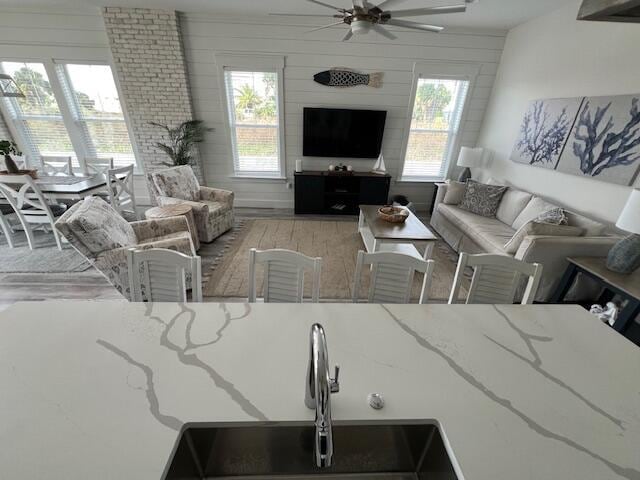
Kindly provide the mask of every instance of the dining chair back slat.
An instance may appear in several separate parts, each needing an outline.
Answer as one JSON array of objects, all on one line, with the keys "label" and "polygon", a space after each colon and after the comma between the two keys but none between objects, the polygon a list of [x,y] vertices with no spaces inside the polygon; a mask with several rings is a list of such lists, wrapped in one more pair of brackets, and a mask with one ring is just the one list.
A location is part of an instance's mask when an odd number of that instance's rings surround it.
[{"label": "dining chair back slat", "polygon": [[134,165],[115,168],[107,169],[108,183],[108,191],[110,203],[115,210],[119,212],[123,217],[126,213],[130,212],[136,220],[140,220],[140,216],[137,210],[134,188]]},{"label": "dining chair back slat", "polygon": [[320,276],[322,259],[318,257],[309,257],[301,253],[284,249],[258,250],[254,248],[250,249],[249,265],[249,302],[256,302],[256,264],[264,264],[263,296],[265,303],[302,303],[304,294],[304,270],[312,270],[312,302],[316,304],[319,300]]},{"label": "dining chair back slat", "polygon": [[35,182],[29,175],[2,175],[0,178],[0,192],[11,206],[20,222],[25,232],[29,246],[32,251],[35,247],[35,240],[32,225],[36,225],[44,228],[50,227],[54,236],[58,248],[62,251],[62,239],[54,226],[56,218],[51,207]]},{"label": "dining chair back slat", "polygon": [[131,297],[132,302],[141,302],[145,300],[152,302],[187,302],[187,274],[191,274],[192,292],[192,302],[202,302],[202,287],[201,258],[197,256],[190,256],[173,250],[158,248],[144,250],[134,248],[127,250],[128,271]]},{"label": "dining chair back slat", "polygon": [[73,168],[72,157],[68,156],[40,156],[40,167],[43,173],[48,176],[59,175],[74,176]]},{"label": "dining chair back slat", "polygon": [[410,303],[415,271],[420,272],[424,274],[418,303],[426,303],[433,273],[434,261],[421,259],[414,256],[392,252],[381,252],[367,253],[363,251],[358,251],[352,296],[353,303],[358,303],[363,270],[365,266],[371,266],[371,274],[370,285],[367,297],[368,303]]},{"label": "dining chair back slat", "polygon": [[528,277],[526,287],[521,302],[523,304],[532,304],[540,282],[542,271],[542,265],[536,263],[530,264],[505,255],[485,254],[471,255],[463,252],[460,255],[449,300],[449,304],[458,303],[461,286],[465,271],[469,267],[473,269],[473,274],[465,303],[470,304],[512,304],[523,277]]},{"label": "dining chair back slat", "polygon": [[87,175],[91,175],[102,174],[106,175],[108,170],[115,168],[113,158],[91,157],[84,157],[83,174]]}]

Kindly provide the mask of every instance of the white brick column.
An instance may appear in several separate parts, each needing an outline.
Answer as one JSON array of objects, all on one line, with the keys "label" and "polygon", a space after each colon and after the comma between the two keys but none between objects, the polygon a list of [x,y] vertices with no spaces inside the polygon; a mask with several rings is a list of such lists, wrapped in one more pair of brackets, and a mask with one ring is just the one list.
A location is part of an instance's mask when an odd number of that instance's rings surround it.
[{"label": "white brick column", "polygon": [[[104,7],[103,16],[117,75],[135,139],[146,172],[167,168],[163,163],[170,159],[155,147],[155,143],[163,140],[163,130],[148,124],[152,121],[171,126],[175,126],[184,121],[193,119],[193,112],[177,12],[151,9],[119,7]],[[199,179],[203,182],[203,175],[198,156],[193,167]]]}]

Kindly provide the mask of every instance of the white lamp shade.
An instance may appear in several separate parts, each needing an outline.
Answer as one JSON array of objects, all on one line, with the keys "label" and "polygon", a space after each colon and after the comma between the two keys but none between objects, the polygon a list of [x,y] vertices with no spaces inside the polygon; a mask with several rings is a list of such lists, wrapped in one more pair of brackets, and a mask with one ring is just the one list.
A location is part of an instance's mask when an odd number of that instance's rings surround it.
[{"label": "white lamp shade", "polygon": [[463,167],[476,167],[481,165],[483,157],[484,148],[472,148],[463,146],[461,147],[457,162],[457,165]]},{"label": "white lamp shade", "polygon": [[636,234],[640,234],[640,189],[633,189],[630,195],[625,206],[619,216],[616,226],[625,231]]}]

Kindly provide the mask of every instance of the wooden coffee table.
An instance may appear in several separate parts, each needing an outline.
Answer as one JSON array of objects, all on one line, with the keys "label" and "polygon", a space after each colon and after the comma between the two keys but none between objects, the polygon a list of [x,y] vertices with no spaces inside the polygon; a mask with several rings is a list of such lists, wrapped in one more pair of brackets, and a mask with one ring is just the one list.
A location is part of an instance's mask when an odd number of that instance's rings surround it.
[{"label": "wooden coffee table", "polygon": [[[437,239],[436,235],[428,228],[410,211],[407,220],[403,223],[390,223],[379,218],[377,212],[381,205],[360,205],[359,231],[368,252],[394,252],[406,254],[419,258],[427,259],[431,258],[434,245]],[[415,246],[416,243],[424,246],[424,253],[421,255]]]},{"label": "wooden coffee table", "polygon": [[200,249],[200,243],[193,213],[191,205],[181,204],[172,204],[170,205],[153,207],[145,211],[145,219],[154,219],[165,218],[175,216],[186,216],[187,221],[192,240],[193,245],[196,251]]}]

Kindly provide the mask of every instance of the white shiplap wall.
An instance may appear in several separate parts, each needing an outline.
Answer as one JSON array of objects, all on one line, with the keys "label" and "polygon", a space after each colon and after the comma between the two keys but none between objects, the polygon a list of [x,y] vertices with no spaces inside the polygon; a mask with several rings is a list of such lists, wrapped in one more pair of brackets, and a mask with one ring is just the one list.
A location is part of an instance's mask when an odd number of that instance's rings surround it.
[{"label": "white shiplap wall", "polygon": [[[383,149],[388,169],[395,178],[398,174],[403,128],[408,109],[413,64],[417,61],[465,62],[481,64],[481,68],[462,132],[462,145],[475,145],[503,47],[506,32],[449,29],[439,35],[394,29],[399,39],[391,43],[374,34],[346,43],[339,42],[345,30],[337,28],[306,34],[310,27],[304,20],[269,17],[249,18],[219,17],[209,14],[184,14],[181,19],[190,84],[196,116],[215,128],[201,148],[207,184],[235,190],[238,205],[288,207],[293,205],[293,191],[283,182],[235,180],[230,178],[232,167],[229,138],[226,133],[214,53],[221,52],[278,54],[285,57],[285,95],[287,175],[291,181],[296,158],[302,158],[301,132],[302,110],[303,106],[326,106],[385,109],[388,113]],[[79,10],[15,8],[0,7],[0,59],[29,59],[48,58],[103,61],[111,59],[102,14],[96,9]],[[321,86],[312,81],[313,74],[334,66],[346,66],[367,72],[384,71],[384,86],[379,89],[362,87],[340,90]],[[423,206],[429,204],[432,194],[432,185],[392,183],[392,192],[404,193]],[[305,160],[305,168],[326,168],[334,159]],[[352,160],[355,169],[368,170],[374,161]]]},{"label": "white shiplap wall", "polygon": [[[479,64],[480,72],[470,102],[466,122],[461,127],[461,144],[474,146],[482,121],[502,51],[506,32],[449,30],[445,33],[433,34],[393,29],[399,40],[390,42],[373,33],[349,42],[340,41],[345,32],[345,28],[335,28],[304,34],[313,27],[306,20],[270,17],[250,18],[222,17],[199,14],[184,14],[181,21],[195,115],[216,130],[207,137],[201,148],[204,170],[209,185],[235,190],[238,205],[285,207],[293,206],[293,192],[285,182],[233,179],[230,141],[226,130],[215,56],[216,52],[281,55],[285,57],[284,87],[287,178],[291,181],[296,158],[303,158],[306,169],[324,169],[331,163],[337,163],[340,159],[310,159],[302,156],[302,110],[304,106],[383,109],[388,111],[383,147],[386,164],[395,179],[399,173],[404,126],[409,105],[413,66],[415,61],[464,62]],[[313,74],[335,66],[346,66],[366,72],[384,71],[383,88],[377,89],[362,86],[345,89],[328,88],[312,81]],[[431,202],[433,185],[398,183],[392,182],[392,193],[404,193],[424,208]],[[373,160],[344,160],[358,170],[369,170],[373,164]]]}]

